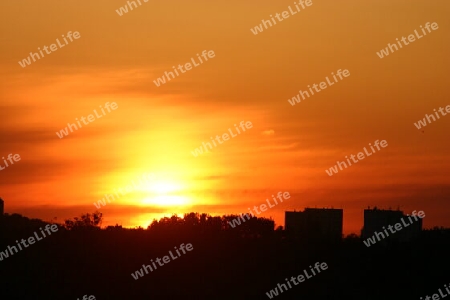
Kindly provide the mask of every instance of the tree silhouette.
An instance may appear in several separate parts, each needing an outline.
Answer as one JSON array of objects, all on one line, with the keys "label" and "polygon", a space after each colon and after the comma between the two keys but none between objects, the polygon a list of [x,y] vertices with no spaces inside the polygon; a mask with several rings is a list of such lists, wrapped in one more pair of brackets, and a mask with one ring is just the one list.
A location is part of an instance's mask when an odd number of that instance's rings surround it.
[{"label": "tree silhouette", "polygon": [[103,215],[101,212],[95,211],[94,213],[90,214],[91,213],[84,214],[79,217],[74,217],[73,221],[72,219],[65,220],[64,227],[68,230],[87,230],[100,229],[101,224],[103,219]]}]

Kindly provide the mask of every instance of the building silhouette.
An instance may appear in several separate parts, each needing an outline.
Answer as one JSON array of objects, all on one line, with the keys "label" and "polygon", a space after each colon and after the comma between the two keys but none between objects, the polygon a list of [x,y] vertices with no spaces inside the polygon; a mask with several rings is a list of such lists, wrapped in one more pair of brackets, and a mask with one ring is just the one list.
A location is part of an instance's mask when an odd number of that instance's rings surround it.
[{"label": "building silhouette", "polygon": [[342,240],[343,228],[343,209],[313,208],[305,208],[304,212],[290,211],[285,211],[285,227],[286,233],[303,239],[312,240],[317,240],[335,242]]},{"label": "building silhouette", "polygon": [[401,242],[408,241],[420,235],[422,228],[422,219],[417,217],[417,220],[411,216],[405,215],[401,210],[385,210],[375,207],[372,209],[369,208],[364,210],[364,226],[361,232],[361,237],[364,239],[371,237],[377,232],[382,232],[390,226],[394,226],[398,223],[402,224],[402,229],[397,231],[394,233],[388,230],[388,235],[384,234],[386,238],[389,237],[388,239],[384,239],[386,244],[390,241],[396,241]]}]

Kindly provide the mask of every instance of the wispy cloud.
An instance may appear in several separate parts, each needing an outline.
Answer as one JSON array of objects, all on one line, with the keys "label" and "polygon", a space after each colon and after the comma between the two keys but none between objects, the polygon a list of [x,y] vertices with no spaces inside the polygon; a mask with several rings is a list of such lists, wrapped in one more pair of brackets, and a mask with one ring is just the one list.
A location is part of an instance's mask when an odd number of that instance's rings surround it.
[{"label": "wispy cloud", "polygon": [[274,135],[274,130],[268,130],[264,131],[260,134],[269,136],[271,135]]}]

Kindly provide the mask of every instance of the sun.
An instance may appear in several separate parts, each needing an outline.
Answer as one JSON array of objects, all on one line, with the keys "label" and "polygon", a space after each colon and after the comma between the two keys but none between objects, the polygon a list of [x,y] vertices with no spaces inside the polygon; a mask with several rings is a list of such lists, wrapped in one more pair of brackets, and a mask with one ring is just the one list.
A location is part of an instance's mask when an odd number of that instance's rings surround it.
[{"label": "sun", "polygon": [[183,185],[177,182],[173,181],[159,179],[155,180],[151,180],[141,186],[140,186],[139,190],[152,194],[162,195],[166,195],[167,194],[181,191],[183,189]]},{"label": "sun", "polygon": [[148,186],[149,190],[154,192],[158,194],[165,194],[173,192],[180,190],[180,185],[172,182],[161,181],[157,182],[159,181],[151,183]]},{"label": "sun", "polygon": [[153,180],[144,185],[141,189],[146,195],[141,203],[142,205],[165,206],[185,206],[191,204],[189,198],[180,194],[184,188],[182,184],[178,182],[170,180],[164,180]]}]

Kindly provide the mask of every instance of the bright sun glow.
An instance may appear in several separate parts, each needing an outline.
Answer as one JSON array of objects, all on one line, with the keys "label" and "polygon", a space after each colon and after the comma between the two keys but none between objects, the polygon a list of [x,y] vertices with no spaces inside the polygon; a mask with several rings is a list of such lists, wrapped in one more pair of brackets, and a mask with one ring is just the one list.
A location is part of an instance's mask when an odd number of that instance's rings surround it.
[{"label": "bright sun glow", "polygon": [[155,192],[159,194],[164,194],[172,192],[179,190],[179,186],[176,184],[169,182],[159,181],[161,182],[157,182],[150,184],[150,189]]},{"label": "bright sun glow", "polygon": [[183,206],[189,203],[190,202],[188,198],[183,196],[171,195],[158,195],[160,196],[149,197],[145,198],[142,202],[142,204],[146,205],[165,206]]},{"label": "bright sun glow", "polygon": [[[183,196],[183,191],[186,191],[186,185],[180,180],[172,178],[167,178],[164,176],[159,175],[155,175],[150,178],[145,183],[141,184],[137,190],[140,194],[140,205],[151,206],[165,207],[188,206],[192,205],[192,199],[184,194]],[[159,179],[158,176],[162,176]]]},{"label": "bright sun glow", "polygon": [[182,189],[182,185],[178,183],[172,181],[164,180],[150,180],[150,181],[141,187],[140,190],[153,193],[162,195],[179,191]]}]

